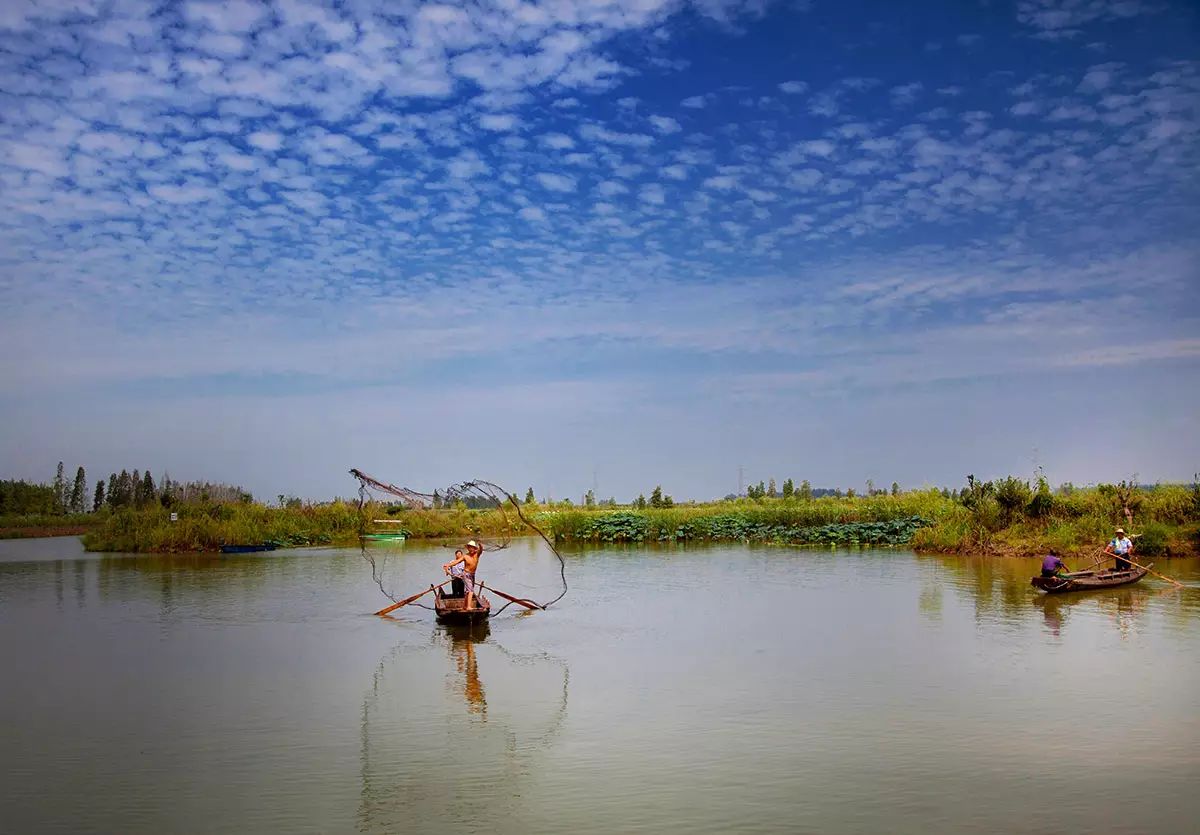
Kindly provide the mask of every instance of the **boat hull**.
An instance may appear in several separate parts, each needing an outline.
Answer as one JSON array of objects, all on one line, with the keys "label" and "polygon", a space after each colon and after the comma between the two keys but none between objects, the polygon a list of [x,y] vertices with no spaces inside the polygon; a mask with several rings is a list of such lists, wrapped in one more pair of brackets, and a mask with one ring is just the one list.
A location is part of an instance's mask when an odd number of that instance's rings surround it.
[{"label": "boat hull", "polygon": [[1100,572],[1079,572],[1053,577],[1035,577],[1031,579],[1031,585],[1049,594],[1056,594],[1077,591],[1098,590],[1128,585],[1138,582],[1148,573],[1147,569],[1134,568],[1128,570],[1118,571],[1108,570]]},{"label": "boat hull", "polygon": [[273,544],[259,544],[257,545],[222,545],[220,549],[222,554],[239,554],[272,551],[277,547]]},{"label": "boat hull", "polygon": [[435,593],[434,607],[436,620],[440,623],[450,625],[469,625],[476,624],[486,621],[490,615],[490,602],[482,595],[476,595],[474,608],[465,609],[465,598],[443,594],[439,588]]}]

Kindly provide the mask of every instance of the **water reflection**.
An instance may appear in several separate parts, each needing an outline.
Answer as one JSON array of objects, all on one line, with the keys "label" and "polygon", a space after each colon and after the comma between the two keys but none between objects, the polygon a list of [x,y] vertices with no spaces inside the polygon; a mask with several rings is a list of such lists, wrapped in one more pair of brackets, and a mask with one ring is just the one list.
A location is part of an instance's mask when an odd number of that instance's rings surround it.
[{"label": "water reflection", "polygon": [[407,635],[381,659],[363,700],[361,726],[359,830],[366,832],[412,831],[415,825],[437,830],[476,826],[483,810],[473,808],[472,797],[491,797],[487,814],[517,815],[523,785],[540,777],[542,756],[558,737],[566,719],[569,689],[569,670],[565,660],[548,654],[515,652],[496,641],[488,624],[437,627],[422,641],[418,633],[429,626],[395,622]]},{"label": "water reflection", "polygon": [[[997,621],[1017,628],[1027,617],[1031,607],[1040,611],[1042,628],[1049,636],[1062,637],[1076,615],[1091,621],[1106,622],[1124,639],[1134,635],[1148,622],[1151,611],[1165,611],[1174,623],[1187,623],[1200,598],[1195,589],[1168,586],[1148,578],[1135,585],[1060,594],[1046,594],[1031,587],[1028,580],[1040,570],[1039,562],[1030,559],[944,556],[918,557],[926,566],[922,583],[918,588],[918,606],[923,616],[932,622],[941,618],[941,579],[947,579],[954,598],[973,609],[976,622],[981,625]],[[1177,560],[1173,570],[1185,576],[1196,568],[1194,560]]]}]

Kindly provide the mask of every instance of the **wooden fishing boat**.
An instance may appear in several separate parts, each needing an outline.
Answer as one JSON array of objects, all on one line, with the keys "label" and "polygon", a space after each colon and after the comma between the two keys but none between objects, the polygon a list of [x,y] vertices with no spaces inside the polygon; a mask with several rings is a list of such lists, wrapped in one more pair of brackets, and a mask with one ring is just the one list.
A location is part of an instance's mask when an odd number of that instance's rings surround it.
[{"label": "wooden fishing boat", "polygon": [[473,624],[485,621],[490,615],[491,610],[490,603],[487,598],[477,591],[474,598],[474,605],[471,609],[467,609],[465,595],[447,594],[440,588],[436,588],[435,593],[434,607],[437,621],[444,624]]},{"label": "wooden fishing boat", "polygon": [[1141,580],[1148,572],[1148,568],[1134,568],[1121,570],[1109,569],[1098,571],[1082,571],[1064,574],[1053,577],[1033,577],[1030,585],[1051,594],[1078,591],[1096,590],[1132,584]]}]

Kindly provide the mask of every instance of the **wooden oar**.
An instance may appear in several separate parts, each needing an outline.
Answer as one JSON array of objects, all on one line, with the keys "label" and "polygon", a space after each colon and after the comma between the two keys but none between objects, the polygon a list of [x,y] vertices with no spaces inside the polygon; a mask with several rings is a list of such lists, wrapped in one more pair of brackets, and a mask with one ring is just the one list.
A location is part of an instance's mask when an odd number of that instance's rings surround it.
[{"label": "wooden oar", "polygon": [[520,605],[532,610],[543,610],[543,607],[532,601],[511,596],[493,587],[487,587],[481,582],[477,584],[481,589],[485,589],[494,593],[512,602]]},{"label": "wooden oar", "polygon": [[396,609],[406,605],[433,591],[446,585],[451,582],[449,579],[436,586],[431,585],[429,589],[416,594],[374,613],[376,615],[382,616],[387,614]]},{"label": "wooden oar", "polygon": [[1146,566],[1143,566],[1133,561],[1128,555],[1120,557],[1120,558],[1134,566],[1146,570],[1148,573],[1172,583],[1179,587],[1186,587],[1185,585],[1171,578],[1154,571],[1150,568]]}]

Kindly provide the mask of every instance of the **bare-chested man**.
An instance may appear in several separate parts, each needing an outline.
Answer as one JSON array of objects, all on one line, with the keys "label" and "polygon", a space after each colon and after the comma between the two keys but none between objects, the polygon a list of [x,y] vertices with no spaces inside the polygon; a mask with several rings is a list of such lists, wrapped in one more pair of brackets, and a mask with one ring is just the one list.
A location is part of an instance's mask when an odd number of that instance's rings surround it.
[{"label": "bare-chested man", "polygon": [[[465,608],[470,609],[474,607],[475,594],[474,590],[475,576],[480,556],[483,550],[482,545],[473,539],[466,544],[466,552],[460,551],[455,552],[456,559],[444,565],[443,569],[447,575],[461,579],[464,585],[465,601]],[[452,569],[459,565],[463,566],[457,572]]]}]

